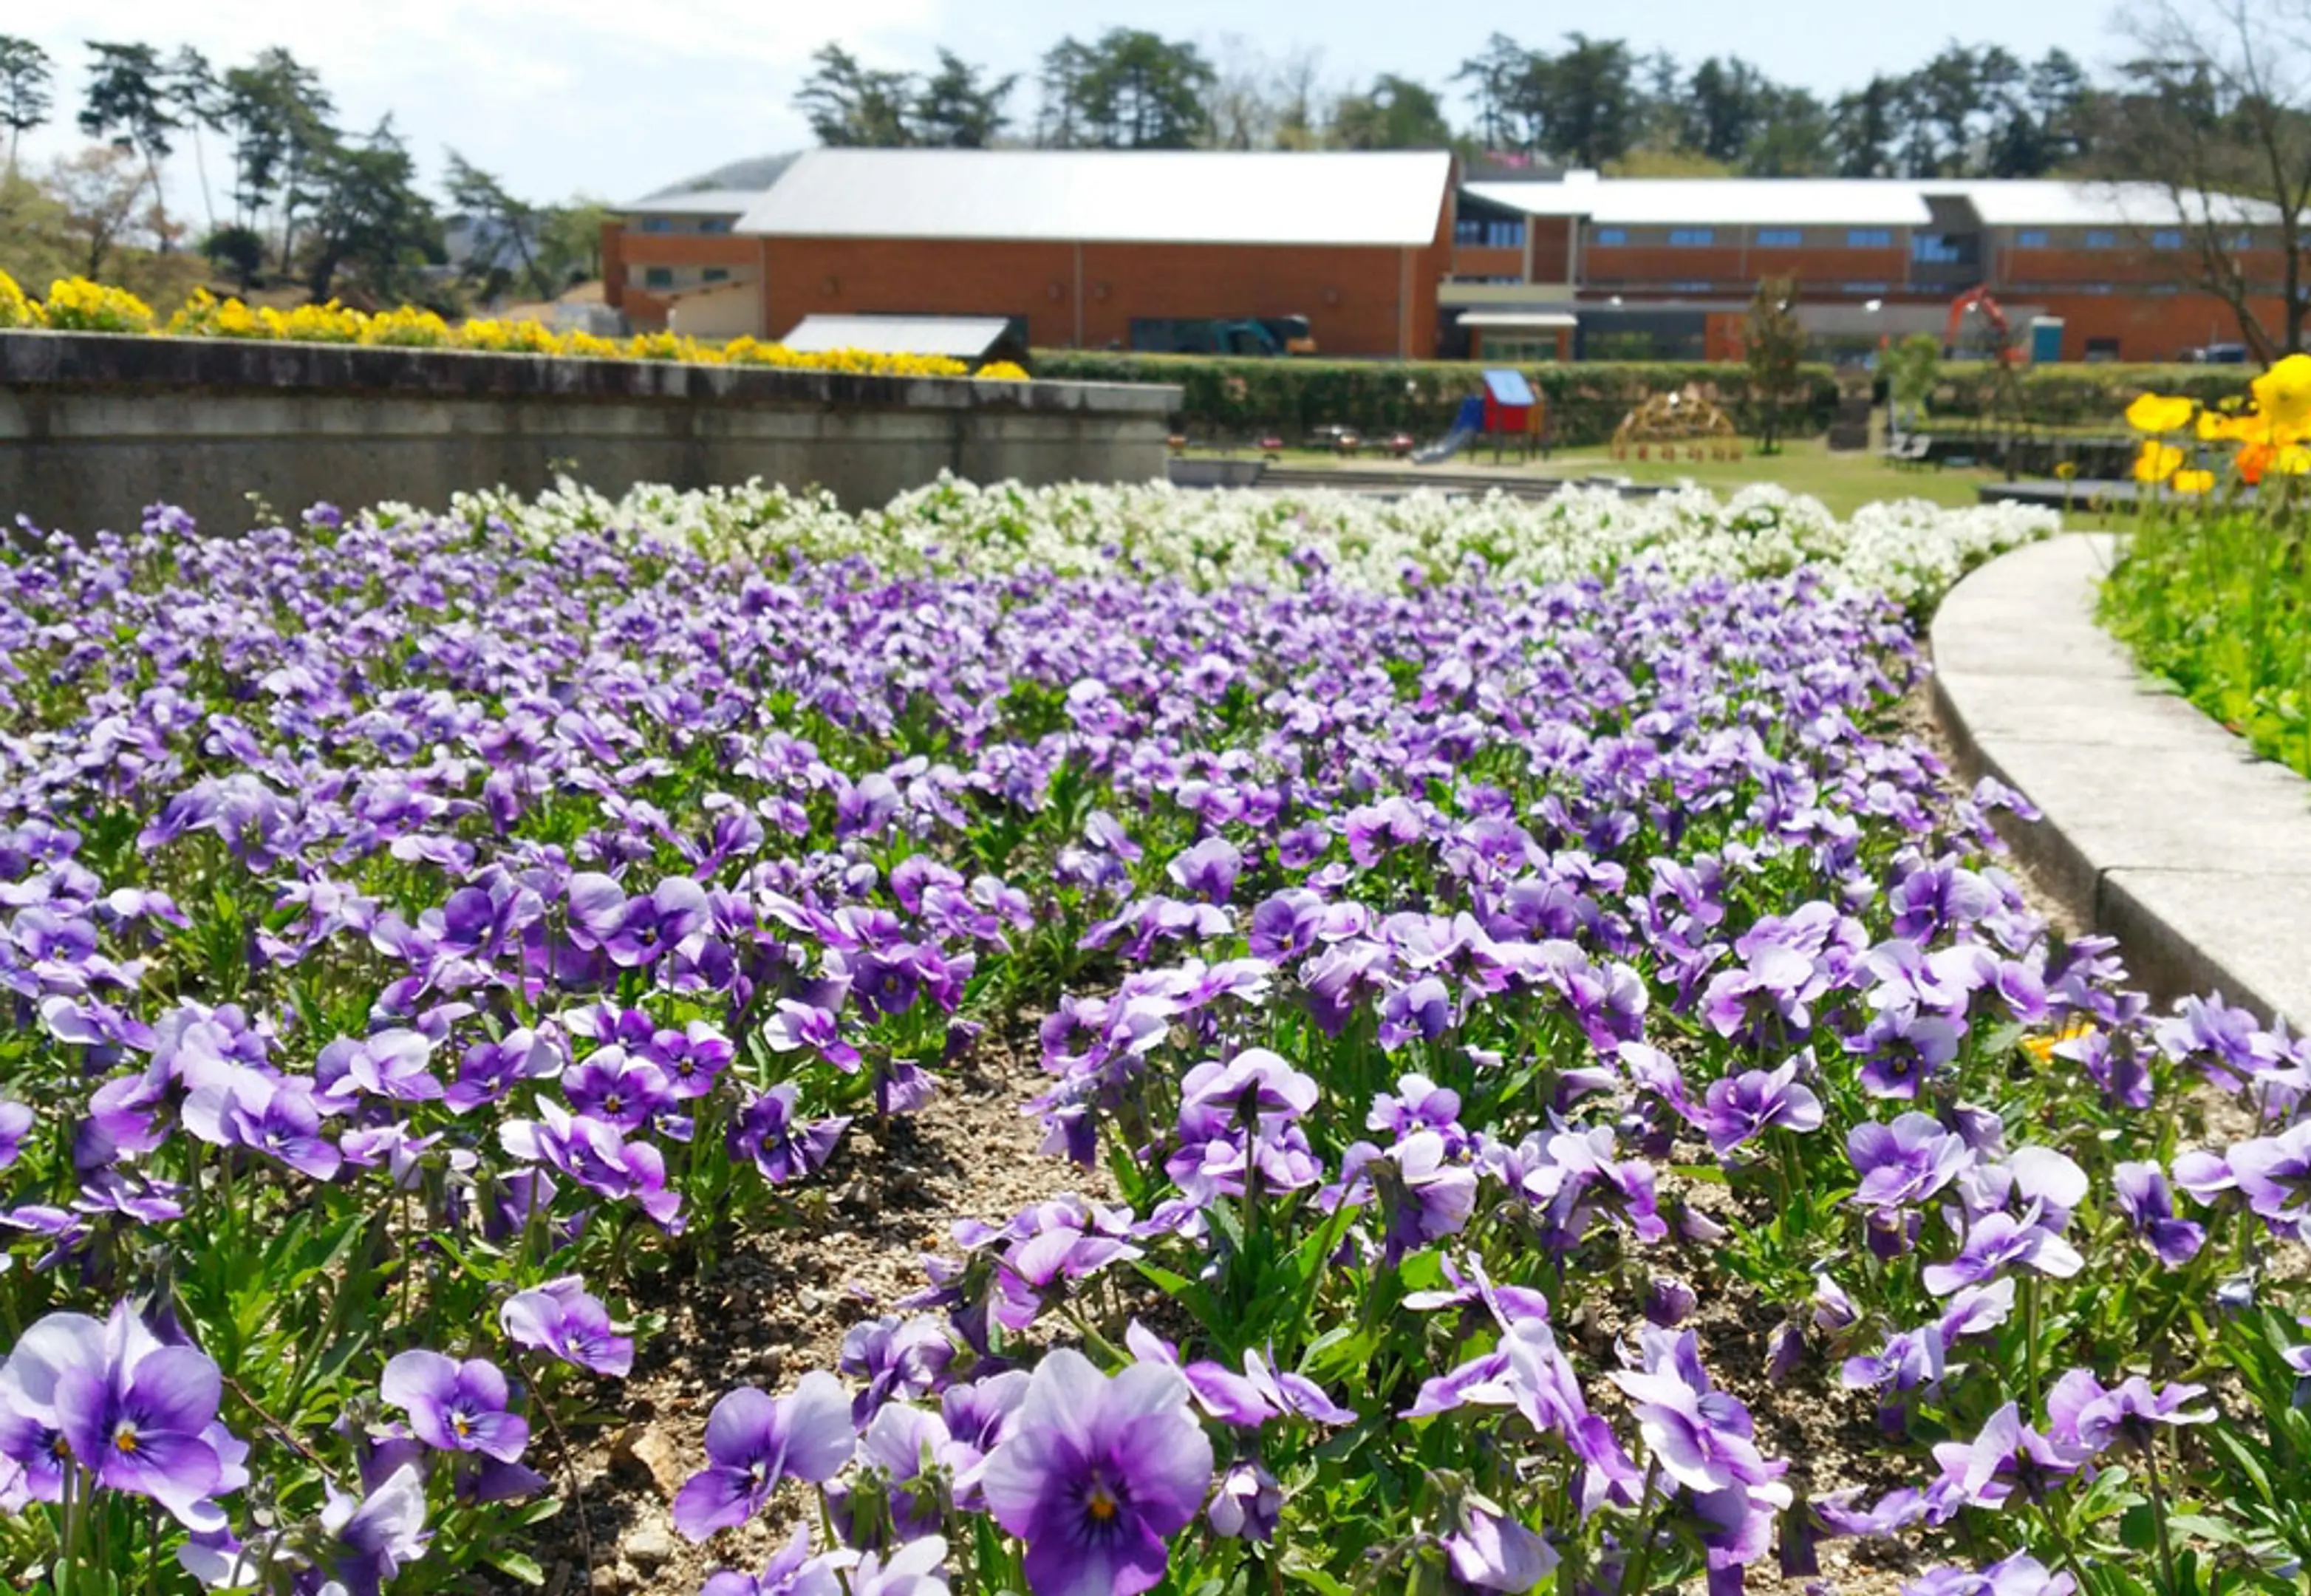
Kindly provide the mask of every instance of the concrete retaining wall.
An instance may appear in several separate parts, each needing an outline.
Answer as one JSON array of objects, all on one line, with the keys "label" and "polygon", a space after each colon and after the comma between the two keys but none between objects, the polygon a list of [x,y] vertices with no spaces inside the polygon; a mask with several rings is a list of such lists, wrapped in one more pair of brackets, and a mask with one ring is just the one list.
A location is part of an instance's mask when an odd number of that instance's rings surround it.
[{"label": "concrete retaining wall", "polygon": [[388,499],[439,508],[457,491],[501,484],[533,493],[561,471],[613,494],[644,480],[695,488],[749,479],[828,488],[851,507],[876,502],[933,480],[943,468],[976,481],[1144,481],[1161,477],[1176,388],[1055,382],[1002,383],[435,351],[54,333],[0,332],[0,525],[22,513],[46,529],[133,528],[147,503],[180,503],[208,527],[243,524],[251,493],[284,515],[319,499],[351,506]]}]

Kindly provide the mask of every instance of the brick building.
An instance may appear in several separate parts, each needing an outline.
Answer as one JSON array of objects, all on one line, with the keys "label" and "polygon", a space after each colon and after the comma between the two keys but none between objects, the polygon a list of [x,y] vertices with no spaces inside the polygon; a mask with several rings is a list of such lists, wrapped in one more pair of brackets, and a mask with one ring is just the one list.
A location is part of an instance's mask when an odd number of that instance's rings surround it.
[{"label": "brick building", "polygon": [[[636,326],[776,336],[810,314],[1003,316],[1039,347],[1168,348],[1178,326],[1304,317],[1318,352],[1351,357],[1728,358],[1750,293],[1761,277],[1792,274],[1818,354],[1855,358],[1915,330],[1942,334],[1952,298],[1976,285],[1992,289],[2040,360],[2164,360],[2239,336],[2227,306],[2186,286],[2200,222],[2156,187],[2050,181],[1552,178],[1462,181],[1447,153],[830,150],[804,153],[763,188],[711,190],[639,201],[605,231],[606,298]],[[2280,267],[2268,217],[2246,202],[2218,199],[2214,208],[2251,278],[2275,282]]]},{"label": "brick building", "polygon": [[[1821,353],[1860,353],[1917,330],[1943,334],[1951,300],[1970,288],[1987,286],[2023,334],[2036,322],[2035,360],[2166,360],[2239,337],[2236,318],[2220,300],[2186,286],[2207,207],[2180,209],[2162,187],[2044,180],[1785,179],[1611,179],[1577,171],[1552,180],[1469,181],[1457,191],[1452,277],[1440,288],[1446,354],[1723,357],[1732,354],[1746,305],[1758,280],[1787,274],[1800,280],[1800,315]],[[2216,196],[2211,212],[2251,278],[2276,283],[2281,270],[2270,216],[2248,203]],[[1523,323],[1569,316],[1574,327],[1535,338]]]},{"label": "brick building", "polygon": [[1452,157],[1442,152],[1361,153],[982,151],[827,149],[807,153],[762,193],[642,201],[605,238],[608,297],[638,325],[682,325],[685,297],[743,278],[760,284],[759,333],[777,335],[811,313],[1001,316],[1022,324],[1035,346],[1142,347],[1163,322],[1305,318],[1321,353],[1358,356],[1428,356],[1435,345],[1438,287],[1448,275],[1453,188]]}]

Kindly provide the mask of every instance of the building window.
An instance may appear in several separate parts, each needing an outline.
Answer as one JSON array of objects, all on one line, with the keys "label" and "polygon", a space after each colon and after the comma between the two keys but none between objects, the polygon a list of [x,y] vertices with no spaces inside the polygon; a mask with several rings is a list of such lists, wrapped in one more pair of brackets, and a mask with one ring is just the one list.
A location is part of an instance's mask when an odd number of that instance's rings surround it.
[{"label": "building window", "polygon": [[1764,249],[1792,249],[1801,247],[1803,240],[1801,230],[1791,228],[1760,228],[1756,234],[1756,246]]},{"label": "building window", "polygon": [[1846,244],[1849,249],[1883,249],[1891,247],[1891,230],[1883,228],[1855,228],[1847,230]]},{"label": "building window", "polygon": [[1884,282],[1846,282],[1840,284],[1840,291],[1844,293],[1859,295],[1882,295],[1891,291],[1891,283]]},{"label": "building window", "polygon": [[2111,249],[2117,246],[2117,238],[2115,231],[2108,230],[2088,230],[2082,239],[2083,247],[2089,249]]},{"label": "building window", "polygon": [[1914,265],[1960,265],[1966,263],[1969,252],[1957,241],[1939,234],[1913,234],[1911,240],[1911,258]]},{"label": "building window", "polygon": [[699,224],[699,231],[705,233],[726,234],[732,231],[735,219],[728,217],[709,217],[702,219]]},{"label": "building window", "polygon": [[2115,362],[2120,357],[2120,339],[2115,337],[2089,337],[2085,340],[2084,359],[2090,362]]},{"label": "building window", "polygon": [[2256,240],[2251,232],[2241,232],[2234,237],[2230,247],[2235,250],[2246,250],[2254,248]]},{"label": "building window", "polygon": [[1626,229],[1619,227],[1597,228],[1593,234],[1592,241],[1595,246],[1611,248],[1626,246],[1627,242]]},{"label": "building window", "polygon": [[1689,293],[1707,293],[1716,286],[1711,280],[1683,280],[1670,283],[1668,286],[1671,292]]},{"label": "building window", "polygon": [[1454,241],[1457,246],[1471,248],[1516,249],[1523,246],[1525,225],[1521,219],[1467,217],[1455,219]]},{"label": "building window", "polygon": [[672,219],[662,216],[649,216],[640,219],[640,231],[645,233],[667,233],[673,231]]},{"label": "building window", "polygon": [[644,286],[650,289],[670,289],[674,283],[674,270],[668,266],[648,266],[644,273]]},{"label": "building window", "polygon": [[1714,246],[1714,228],[1674,228],[1669,231],[1668,241],[1672,248],[1699,248]]},{"label": "building window", "polygon": [[729,278],[729,272],[728,268],[720,267],[706,267],[702,274],[702,280],[709,283],[727,282]]},{"label": "building window", "polygon": [[2015,247],[2019,249],[2041,249],[2048,248],[2049,235],[2046,229],[2022,229],[2015,234]]},{"label": "building window", "polygon": [[2157,230],[2150,234],[2151,246],[2154,249],[2167,251],[2178,250],[2184,247],[2184,233],[2179,230]]},{"label": "building window", "polygon": [[1481,341],[1482,358],[1520,364],[1530,364],[1554,361],[1558,353],[1556,337],[1499,336],[1487,332]]}]

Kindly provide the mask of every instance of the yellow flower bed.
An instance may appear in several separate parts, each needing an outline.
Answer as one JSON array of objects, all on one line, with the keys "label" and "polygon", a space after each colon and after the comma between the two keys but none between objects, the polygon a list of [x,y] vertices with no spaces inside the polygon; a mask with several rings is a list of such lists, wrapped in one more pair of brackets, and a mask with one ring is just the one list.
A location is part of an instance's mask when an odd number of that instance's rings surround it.
[{"label": "yellow flower bed", "polygon": [[2228,473],[2246,485],[2259,484],[2267,475],[2311,475],[2311,355],[2296,353],[2280,360],[2250,382],[2251,406],[2227,400],[2221,408],[2202,408],[2191,398],[2143,393],[2127,407],[2126,421],[2144,436],[2133,469],[2134,479],[2146,484],[2165,484],[2178,493],[2195,495],[2210,493],[2218,484],[2213,470],[2190,465],[2187,451],[2165,440],[2188,432],[2200,444],[2233,444]]},{"label": "yellow flower bed", "polygon": [[[878,353],[853,349],[807,353],[747,336],[719,345],[663,331],[611,339],[581,331],[561,333],[537,321],[476,318],[453,326],[432,311],[406,306],[373,315],[330,301],[284,311],[217,297],[200,288],[162,325],[150,308],[126,292],[79,278],[57,280],[44,302],[31,301],[5,272],[0,272],[0,327],[164,335],[175,336],[435,348],[587,359],[617,359],[833,371],[875,376],[953,377],[972,375],[966,363],[946,357]],[[1012,362],[992,362],[977,374],[988,380],[1025,380],[1028,373]]]}]

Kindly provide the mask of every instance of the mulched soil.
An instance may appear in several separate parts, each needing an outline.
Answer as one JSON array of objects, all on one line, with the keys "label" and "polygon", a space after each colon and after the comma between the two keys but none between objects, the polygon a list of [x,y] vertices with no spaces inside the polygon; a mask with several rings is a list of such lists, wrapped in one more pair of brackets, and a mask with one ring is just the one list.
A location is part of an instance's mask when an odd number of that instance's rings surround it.
[{"label": "mulched soil", "polygon": [[1029,1205],[1070,1191],[1112,1202],[1109,1177],[1038,1153],[1042,1129],[1025,1107],[1044,1083],[1032,1028],[1002,1036],[991,1026],[965,1066],[942,1076],[938,1095],[919,1113],[878,1125],[868,1118],[853,1124],[835,1158],[800,1203],[793,1225],[747,1237],[718,1261],[712,1276],[635,1306],[663,1320],[641,1346],[632,1375],[611,1395],[627,1426],[581,1442],[578,1464],[592,1551],[590,1583],[575,1514],[565,1513],[559,1561],[547,1557],[549,1596],[592,1591],[609,1596],[692,1596],[717,1567],[757,1571],[789,1537],[807,1498],[790,1486],[761,1518],[696,1548],[674,1531],[668,1511],[676,1489],[702,1463],[706,1414],[721,1393],[749,1382],[777,1394],[812,1368],[834,1368],[846,1329],[885,1313],[923,1286],[922,1255],[951,1250],[950,1227],[965,1217],[999,1223]]}]

